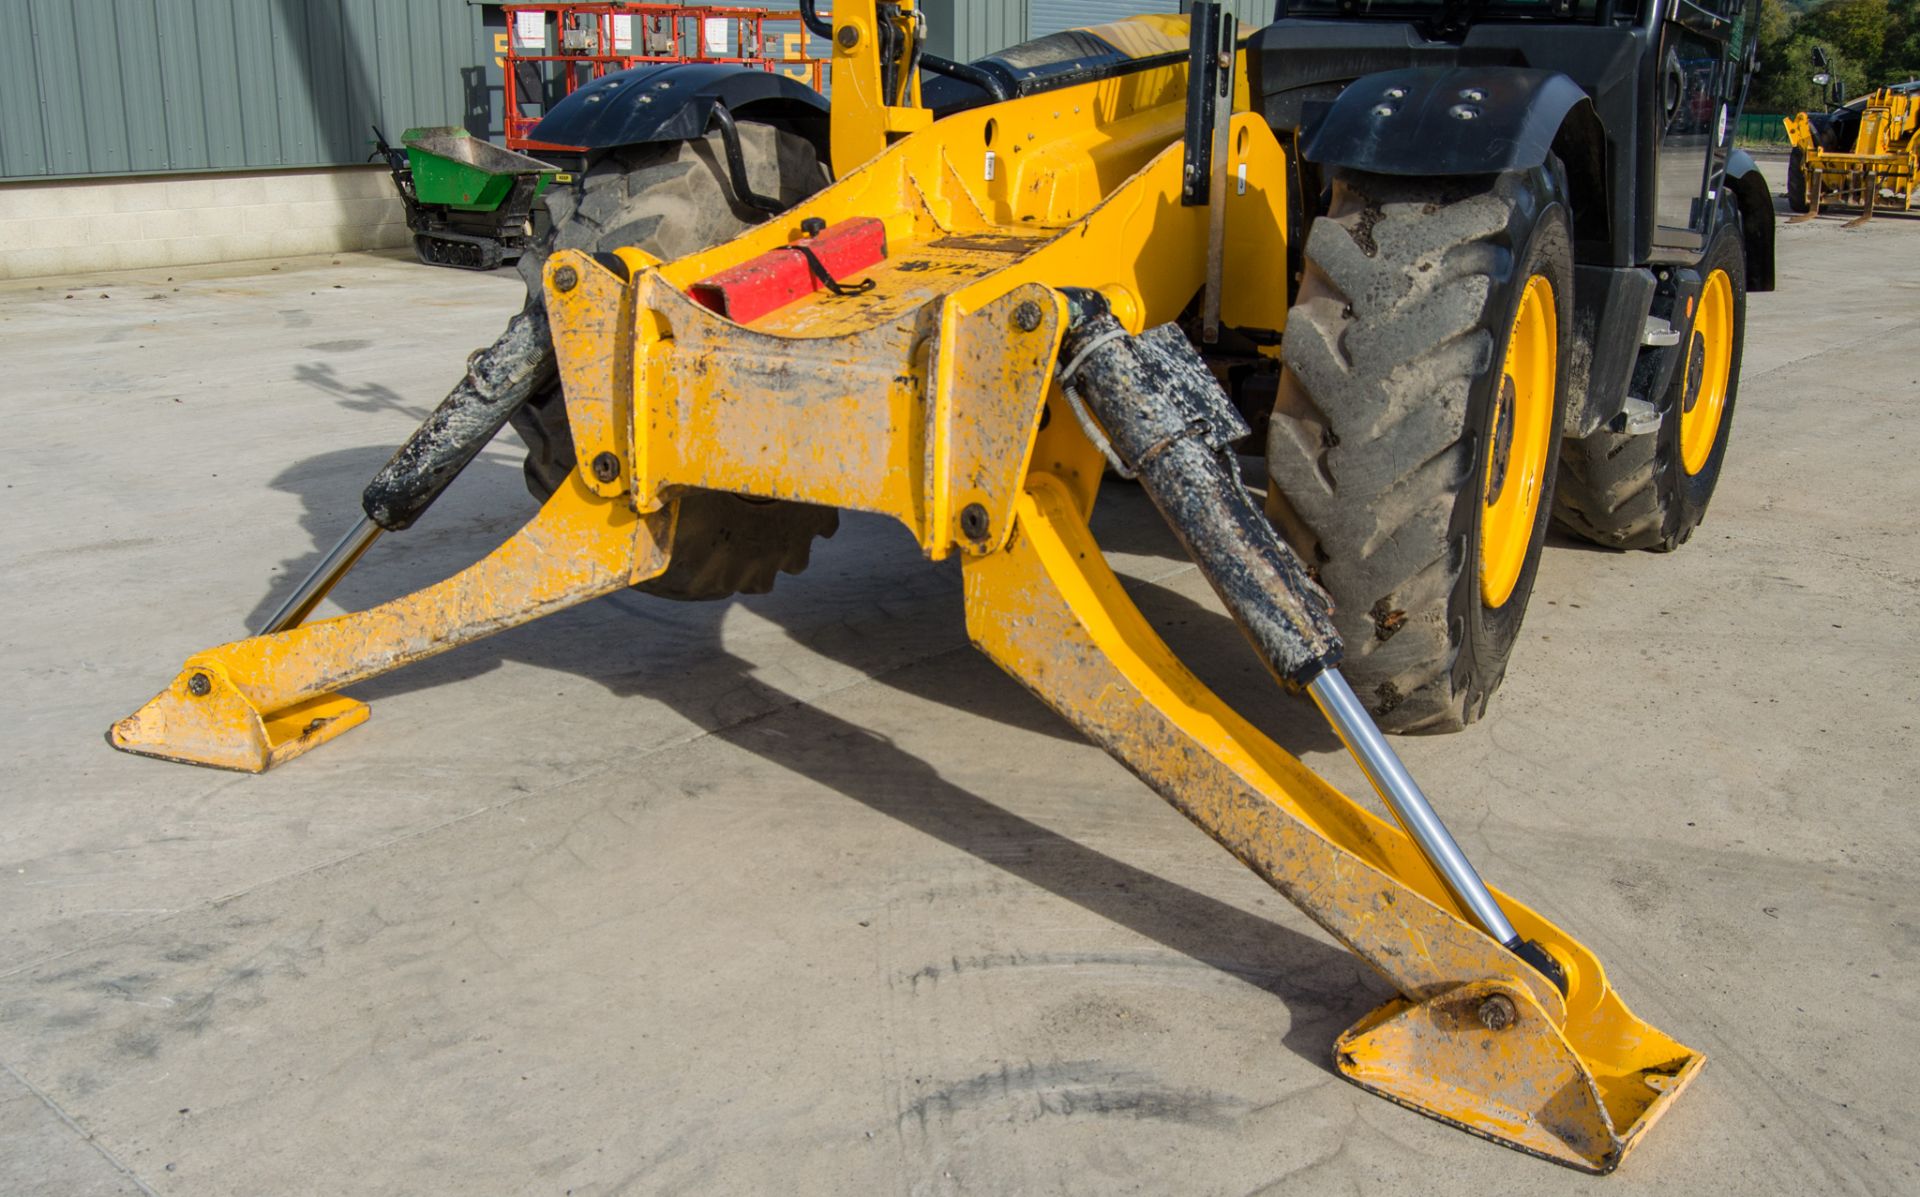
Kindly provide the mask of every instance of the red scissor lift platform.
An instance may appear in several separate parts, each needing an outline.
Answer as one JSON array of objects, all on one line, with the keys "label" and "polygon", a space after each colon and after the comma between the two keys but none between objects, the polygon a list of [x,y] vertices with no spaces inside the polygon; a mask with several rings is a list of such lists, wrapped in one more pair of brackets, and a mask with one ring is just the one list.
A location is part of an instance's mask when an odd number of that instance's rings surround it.
[{"label": "red scissor lift platform", "polygon": [[[515,151],[547,148],[529,135],[542,116],[525,114],[524,103],[546,104],[548,81],[557,77],[563,96],[602,76],[641,65],[692,62],[727,63],[789,74],[825,94],[829,81],[829,60],[809,54],[809,39],[797,11],[710,5],[599,2],[506,4],[507,31],[504,76],[505,142]],[[527,96],[529,85],[539,90]]]}]

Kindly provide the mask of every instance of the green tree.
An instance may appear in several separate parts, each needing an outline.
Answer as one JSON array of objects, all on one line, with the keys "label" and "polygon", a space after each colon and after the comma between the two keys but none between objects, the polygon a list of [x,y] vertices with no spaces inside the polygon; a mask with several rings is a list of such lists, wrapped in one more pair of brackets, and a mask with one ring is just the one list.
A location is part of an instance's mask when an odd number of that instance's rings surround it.
[{"label": "green tree", "polygon": [[1749,97],[1748,112],[1789,112],[1805,109],[1823,110],[1830,105],[1826,90],[1812,83],[1814,48],[1825,51],[1828,71],[1840,82],[1847,98],[1920,74],[1920,0],[1826,0],[1801,8],[1796,0],[1762,0],[1758,25],[1761,72]]},{"label": "green tree", "polygon": [[1889,0],[1828,0],[1808,12],[1798,23],[1795,32],[1827,47],[1830,54],[1836,51],[1860,71],[1847,81],[1868,86],[1877,83],[1890,20]]},{"label": "green tree", "polygon": [[1920,77],[1920,0],[1895,0],[1889,6],[1889,23],[1885,37],[1879,82],[1890,83]]}]

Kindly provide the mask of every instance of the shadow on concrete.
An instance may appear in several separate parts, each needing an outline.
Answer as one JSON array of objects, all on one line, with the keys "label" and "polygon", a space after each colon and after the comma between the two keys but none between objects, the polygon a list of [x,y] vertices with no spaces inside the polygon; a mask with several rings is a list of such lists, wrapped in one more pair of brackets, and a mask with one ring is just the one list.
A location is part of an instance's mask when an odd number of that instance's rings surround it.
[{"label": "shadow on concrete", "polygon": [[[1823,201],[1820,214],[1816,219],[1821,222],[1836,221],[1844,223],[1855,219],[1864,214],[1864,207],[1836,205],[1830,198]],[[1920,208],[1906,210],[1896,207],[1876,205],[1871,222],[1866,227],[1884,218],[1896,221],[1920,221]],[[1788,219],[1803,215],[1793,210],[1784,194],[1777,194],[1773,196],[1774,211],[1777,216]]]},{"label": "shadow on concrete", "polygon": [[[751,721],[717,732],[717,738],[823,786],[1188,958],[1257,986],[1286,1002],[1292,1021],[1282,1040],[1294,1054],[1331,1073],[1329,1045],[1336,1033],[1392,994],[1382,980],[1350,953],[1119,860],[1002,808],[944,779],[935,769],[882,736],[815,707],[799,706],[774,719]],[[977,656],[954,668],[945,661],[923,662],[879,680],[891,686],[904,675],[924,674],[937,681],[941,700],[952,708],[1033,730],[1055,719],[1037,702],[1009,703],[1011,683]],[[758,687],[745,662],[738,662],[745,684]],[[769,687],[768,701],[787,698]]]},{"label": "shadow on concrete", "polygon": [[[785,629],[792,640],[837,663],[870,676],[908,655],[919,658],[963,648],[966,642],[958,564],[927,564],[909,534],[882,517],[845,513],[837,536],[817,543],[807,574],[782,577],[772,593],[713,603],[677,603],[633,591],[604,597],[356,685],[352,692],[370,700],[476,678],[509,659],[580,676],[617,695],[644,695],[666,703],[705,731],[715,731],[741,716],[743,679],[722,676],[722,623],[736,605]],[[535,512],[521,482],[517,442],[504,437],[474,463],[435,508],[405,534],[383,537],[331,596],[343,609],[358,610],[422,589],[473,563],[513,534]],[[1128,579],[1127,591],[1168,645],[1211,689],[1268,736],[1296,753],[1339,750],[1339,743],[1308,700],[1281,690],[1229,618],[1164,585]],[[319,454],[286,469],[271,485],[300,499],[308,547],[282,563],[246,621],[258,628],[359,516],[359,491],[392,454],[386,445]],[[1093,523],[1100,542],[1136,556],[1184,562],[1180,547],[1138,487],[1115,487],[1103,496]],[[937,705],[952,705],[939,676],[895,668],[874,680]],[[975,713],[1035,731],[1037,725],[1008,717],[1014,709],[1046,710],[1009,678],[1003,696]],[[1037,727],[1058,738],[1079,740],[1078,733],[1048,712]],[[325,389],[354,403],[361,390],[335,381]]]},{"label": "shadow on concrete", "polygon": [[1578,552],[1608,555],[1617,555],[1634,550],[1624,550],[1596,544],[1581,538],[1563,527],[1558,522],[1549,524],[1543,545],[1543,550],[1569,550]]},{"label": "shadow on concrete", "polygon": [[[958,568],[924,563],[911,537],[880,517],[848,515],[835,539],[816,545],[814,567],[802,578],[783,578],[773,594],[700,604],[676,603],[631,591],[611,595],[356,686],[351,693],[369,700],[476,677],[509,659],[577,675],[616,693],[648,696],[720,739],[964,851],[1196,961],[1235,975],[1286,1000],[1294,1019],[1284,1042],[1323,1069],[1330,1035],[1386,996],[1382,982],[1348,953],[1086,847],[967,791],[897,744],[761,681],[753,663],[727,651],[721,633],[726,612],[737,604],[784,628],[798,643],[903,694],[1014,729],[1078,741],[1075,730],[966,646]],[[342,607],[360,609],[436,582],[493,549],[531,515],[511,441],[505,439],[475,462],[439,506],[407,534],[382,539],[334,593]],[[1206,681],[1272,737],[1298,751],[1338,746],[1309,703],[1280,692],[1229,619],[1166,587],[1132,581],[1128,589],[1154,626]],[[319,454],[284,471],[272,485],[301,499],[311,548],[287,561],[251,618],[257,625],[356,517],[359,487],[391,454],[384,445]],[[1180,552],[1138,488],[1115,489],[1099,522],[1108,535],[1129,526],[1131,551]],[[873,673],[889,643],[894,667]],[[481,516],[478,509],[505,506],[505,514]],[[902,645],[916,655],[899,666]]]},{"label": "shadow on concrete", "polygon": [[326,161],[341,163],[363,161],[372,147],[372,126],[381,121],[382,96],[365,56],[374,31],[354,28],[353,15],[336,4],[310,3],[306,0],[276,0],[274,35],[283,40],[303,82],[304,97],[286,97],[282,103],[298,104],[303,98],[318,129],[322,150]]},{"label": "shadow on concrete", "polygon": [[417,422],[425,420],[431,409],[409,402],[395,390],[379,383],[369,382],[350,385],[336,375],[333,364],[326,362],[297,364],[293,373],[296,381],[341,399],[344,406],[352,410],[369,413],[388,411],[400,413]]}]

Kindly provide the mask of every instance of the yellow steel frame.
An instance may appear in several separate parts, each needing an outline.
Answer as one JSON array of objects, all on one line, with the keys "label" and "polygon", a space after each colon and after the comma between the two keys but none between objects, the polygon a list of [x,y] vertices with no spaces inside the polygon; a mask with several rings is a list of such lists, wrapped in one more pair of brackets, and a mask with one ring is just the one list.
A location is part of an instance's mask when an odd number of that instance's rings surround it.
[{"label": "yellow steel frame", "polygon": [[1802,151],[1804,176],[1810,211],[1794,218],[1797,223],[1815,219],[1826,202],[1865,209],[1852,225],[1865,223],[1881,203],[1881,193],[1887,192],[1903,211],[1911,209],[1920,172],[1920,96],[1881,89],[1867,96],[1853,147],[1844,151],[1822,149],[1814,138],[1808,114],[1803,112],[1784,119],[1790,143]]},{"label": "yellow steel frame", "polygon": [[[962,113],[914,133],[872,101],[859,57],[837,69],[836,138],[862,115],[839,112],[856,95],[873,148],[863,164],[809,202],[721,246],[668,264],[625,251],[624,275],[577,251],[555,253],[546,267],[547,302],[580,469],[496,554],[454,578],[387,605],[198,654],[169,689],[113,730],[115,744],[136,752],[254,771],[280,763],[366,717],[338,688],[419,657],[657,574],[667,566],[677,497],[696,487],[854,508],[898,518],[932,558],[961,554],[972,641],[1393,983],[1400,995],[1351,1029],[1336,1044],[1335,1066],[1360,1085],[1486,1136],[1575,1167],[1609,1171],[1699,1069],[1704,1058],[1631,1015],[1591,952],[1510,896],[1499,899],[1520,933],[1549,949],[1569,974],[1566,996],[1474,927],[1407,837],[1328,785],[1212,695],[1157,637],[1106,566],[1087,526],[1102,469],[1052,376],[1067,313],[1061,287],[1099,289],[1132,331],[1177,317],[1201,287],[1208,235],[1207,210],[1180,205],[1184,62]],[[885,221],[889,252],[863,295],[818,293],[743,328],[688,300],[687,285],[789,242],[809,217],[833,223],[861,215]],[[1226,324],[1276,330],[1285,323],[1285,158],[1270,129],[1244,106],[1244,79],[1228,133],[1230,193],[1222,311]],[[1142,45],[1176,41],[1180,26],[1163,18],[1131,27]],[[837,21],[871,30],[874,4],[840,0]],[[621,466],[604,479],[587,464],[610,452]]]}]

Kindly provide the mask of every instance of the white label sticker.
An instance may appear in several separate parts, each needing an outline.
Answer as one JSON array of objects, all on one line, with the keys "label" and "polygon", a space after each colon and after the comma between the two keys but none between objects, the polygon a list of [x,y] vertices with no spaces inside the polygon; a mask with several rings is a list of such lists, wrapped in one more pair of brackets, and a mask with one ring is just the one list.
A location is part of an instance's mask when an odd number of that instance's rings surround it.
[{"label": "white label sticker", "polygon": [[612,15],[613,46],[618,51],[630,50],[633,45],[633,17],[629,15]]},{"label": "white label sticker", "polygon": [[1248,165],[1244,162],[1238,165],[1237,174],[1237,194],[1243,195],[1247,193],[1248,177]]},{"label": "white label sticker", "polygon": [[991,182],[995,178],[996,156],[994,151],[989,150],[985,152],[984,167],[984,179]]},{"label": "white label sticker", "polygon": [[515,36],[518,43],[524,47],[534,49],[544,49],[546,42],[546,14],[542,12],[523,12],[516,14]]}]

